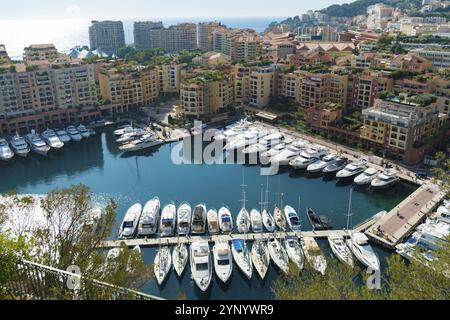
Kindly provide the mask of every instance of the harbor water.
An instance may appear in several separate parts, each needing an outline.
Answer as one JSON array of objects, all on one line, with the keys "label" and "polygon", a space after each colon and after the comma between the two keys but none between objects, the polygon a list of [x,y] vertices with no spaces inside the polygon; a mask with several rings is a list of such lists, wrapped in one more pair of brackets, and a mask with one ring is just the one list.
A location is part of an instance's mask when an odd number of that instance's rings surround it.
[{"label": "harbor water", "polygon": [[[162,205],[172,201],[179,203],[186,200],[193,206],[204,202],[208,208],[218,208],[227,205],[235,218],[241,206],[242,193],[241,188],[243,170],[247,189],[248,209],[260,207],[261,185],[266,184],[266,177],[261,176],[259,166],[246,166],[242,169],[242,165],[175,165],[171,159],[171,152],[176,144],[166,145],[136,155],[124,156],[119,150],[112,133],[109,129],[103,133],[79,143],[71,143],[63,148],[61,152],[49,154],[46,158],[30,155],[24,159],[15,159],[9,163],[0,163],[0,194],[14,189],[20,194],[43,194],[55,188],[62,188],[81,183],[90,187],[98,204],[105,204],[110,197],[118,203],[117,222],[117,231],[127,209],[137,201],[143,205],[154,196],[159,196]],[[330,219],[335,229],[342,229],[346,228],[348,200],[352,183],[342,183],[335,180],[327,180],[322,177],[309,177],[303,173],[296,173],[291,170],[283,170],[280,174],[269,178],[271,209],[273,207],[279,187],[284,196],[283,203],[298,208],[300,198],[300,217],[303,229],[307,231],[312,229],[305,214],[306,207],[310,207]],[[271,283],[278,277],[278,271],[271,265],[266,279],[262,282],[255,273],[251,281],[247,280],[235,266],[230,283],[223,285],[214,277],[209,290],[205,293],[201,293],[192,282],[189,266],[180,280],[175,273],[171,272],[163,286],[159,287],[153,279],[141,290],[168,299],[177,299],[182,292],[190,299],[272,299]],[[415,190],[417,186],[401,183],[393,188],[383,191],[370,191],[366,189],[355,189],[353,196],[353,221],[355,225],[364,221],[382,210],[391,210]],[[157,248],[143,250],[146,263],[152,263]],[[383,264],[388,252],[375,248]],[[319,242],[326,255],[330,257],[330,251],[325,241]],[[113,233],[112,238],[118,237]]]}]

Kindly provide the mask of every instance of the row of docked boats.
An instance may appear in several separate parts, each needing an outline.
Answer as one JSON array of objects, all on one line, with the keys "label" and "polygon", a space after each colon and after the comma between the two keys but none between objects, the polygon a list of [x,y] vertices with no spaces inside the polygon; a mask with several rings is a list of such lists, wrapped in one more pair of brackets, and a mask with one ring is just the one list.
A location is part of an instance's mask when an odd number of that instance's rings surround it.
[{"label": "row of docked boats", "polygon": [[39,155],[46,156],[50,150],[61,150],[65,145],[71,141],[79,141],[90,137],[96,135],[96,131],[83,125],[79,125],[78,127],[70,126],[65,129],[48,129],[39,134],[34,130],[24,136],[20,136],[18,133],[16,135],[12,136],[8,143],[7,139],[0,138],[0,160],[7,161],[12,159],[16,155],[20,157],[27,157],[30,152],[32,152]]},{"label": "row of docked boats", "polygon": [[132,124],[119,128],[113,132],[116,137],[116,141],[119,145],[119,149],[125,153],[132,152],[136,152],[152,148],[163,144],[165,142],[158,138],[155,133],[148,129],[136,128]]}]

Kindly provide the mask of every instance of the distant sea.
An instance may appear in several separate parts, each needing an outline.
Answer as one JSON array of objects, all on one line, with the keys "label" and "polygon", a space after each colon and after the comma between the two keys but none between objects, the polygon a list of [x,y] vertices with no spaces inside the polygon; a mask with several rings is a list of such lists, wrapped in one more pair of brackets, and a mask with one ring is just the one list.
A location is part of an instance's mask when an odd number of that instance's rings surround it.
[{"label": "distant sea", "polygon": [[[74,47],[78,45],[89,45],[88,29],[90,24],[90,20],[74,19],[51,20],[0,20],[0,44],[5,44],[7,51],[11,58],[16,59],[22,59],[23,48],[31,44],[44,43],[54,43],[60,52],[68,52]],[[238,17],[234,18],[230,17],[222,18],[218,17],[212,18],[206,18],[165,18],[135,19],[123,20],[124,24],[125,34],[127,44],[133,44],[133,22],[147,20],[154,21],[158,20],[162,21],[166,27],[183,22],[191,22],[195,23],[207,21],[217,21],[229,27],[236,28],[250,28],[254,29],[258,32],[263,32],[268,25],[274,21],[282,21],[285,17]]]}]

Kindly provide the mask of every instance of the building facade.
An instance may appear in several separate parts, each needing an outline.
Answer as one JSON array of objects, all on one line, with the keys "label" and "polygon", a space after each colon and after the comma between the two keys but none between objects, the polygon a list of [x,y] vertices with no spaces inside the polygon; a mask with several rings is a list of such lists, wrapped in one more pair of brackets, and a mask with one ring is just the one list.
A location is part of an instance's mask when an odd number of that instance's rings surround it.
[{"label": "building facade", "polygon": [[56,48],[53,44],[35,44],[29,46],[24,49],[24,53],[23,58],[25,63],[29,64],[33,64],[33,62],[42,61],[47,61],[51,62],[58,59],[58,52]]},{"label": "building facade", "polygon": [[215,30],[222,27],[221,23],[215,22],[204,22],[198,24],[198,49],[206,51],[210,51],[214,50],[214,39],[213,34]]},{"label": "building facade", "polygon": [[90,46],[91,50],[98,50],[109,55],[117,55],[119,49],[125,46],[125,39],[123,23],[120,21],[92,21],[92,24],[89,29]]}]

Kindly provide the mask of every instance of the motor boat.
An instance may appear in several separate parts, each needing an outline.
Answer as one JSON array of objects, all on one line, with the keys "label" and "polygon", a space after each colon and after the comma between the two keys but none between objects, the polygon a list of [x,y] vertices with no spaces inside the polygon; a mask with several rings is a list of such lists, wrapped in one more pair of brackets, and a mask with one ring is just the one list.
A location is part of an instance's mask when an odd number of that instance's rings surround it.
[{"label": "motor boat", "polygon": [[138,230],[138,236],[144,237],[147,236],[155,235],[157,232],[160,214],[160,199],[156,197],[146,203],[143,209],[139,223]]},{"label": "motor boat", "polygon": [[386,170],[386,171],[376,177],[371,183],[371,187],[374,189],[385,189],[390,187],[400,182],[400,178],[398,176],[396,171],[392,170]]},{"label": "motor boat", "polygon": [[301,140],[299,140],[292,144],[277,155],[271,158],[271,163],[276,163],[280,166],[284,166],[289,165],[290,161],[291,161],[300,155],[301,152],[307,147],[307,143]]},{"label": "motor boat", "polygon": [[286,218],[282,211],[282,210],[277,207],[275,207],[274,212],[274,218],[276,226],[282,231],[286,231],[286,224],[287,226]]},{"label": "motor boat", "polygon": [[222,133],[217,134],[214,138],[214,140],[221,141],[225,141],[236,136],[237,135],[243,133],[249,129],[252,125],[252,123],[247,121],[248,120],[242,120],[232,125],[225,128],[226,130]]},{"label": "motor boat", "polygon": [[175,203],[171,202],[163,208],[161,215],[160,223],[160,227],[161,237],[169,237],[174,235],[176,220],[176,208]]},{"label": "motor boat", "polygon": [[239,233],[246,234],[244,233],[249,233],[251,228],[251,221],[250,216],[247,210],[243,207],[240,211],[236,219],[237,228]]},{"label": "motor boat", "polygon": [[300,270],[304,269],[303,268],[303,255],[301,245],[297,237],[287,237],[285,241],[285,248],[289,258],[298,268]]},{"label": "motor boat", "polygon": [[132,125],[128,125],[114,131],[114,135],[119,136],[121,136],[125,134],[132,133],[134,132],[134,129]]},{"label": "motor boat", "polygon": [[263,231],[263,227],[262,216],[259,210],[255,209],[253,209],[250,213],[250,218],[252,231],[255,233],[262,233]]},{"label": "motor boat", "polygon": [[78,142],[82,140],[83,138],[82,136],[77,129],[73,126],[70,126],[66,128],[66,131],[69,136],[71,139],[72,140]]},{"label": "motor boat", "polygon": [[346,243],[343,236],[337,233],[331,233],[328,237],[328,242],[333,253],[338,259],[340,261],[350,266],[351,267],[355,266],[354,265],[353,259],[351,251],[346,244]]},{"label": "motor boat", "polygon": [[316,231],[328,230],[332,229],[332,226],[330,220],[326,217],[322,216],[318,216],[312,208],[307,208],[306,210],[306,214],[314,230]]},{"label": "motor boat", "polygon": [[193,279],[199,289],[204,292],[209,288],[211,282],[212,274],[212,265],[210,251],[209,242],[201,240],[192,243],[190,249],[190,265]]},{"label": "motor boat", "polygon": [[337,156],[338,155],[332,154],[328,154],[320,160],[317,161],[311,164],[307,167],[307,171],[310,173],[322,173],[325,168],[330,165],[336,160]]},{"label": "motor boat", "polygon": [[290,206],[285,206],[284,211],[287,223],[290,229],[294,232],[300,232],[301,230],[300,221],[298,216],[295,210]]},{"label": "motor boat", "polygon": [[316,162],[326,155],[328,151],[326,148],[319,146],[313,146],[308,149],[302,152],[301,152],[300,156],[294,159],[289,163],[293,168],[297,170],[301,169],[305,169],[311,164]]},{"label": "motor boat", "polygon": [[271,259],[278,268],[286,274],[288,274],[289,270],[289,258],[285,249],[281,244],[281,242],[277,239],[273,237],[268,240],[268,249]]},{"label": "motor boat", "polygon": [[205,204],[200,204],[195,207],[192,217],[191,230],[192,228],[192,234],[197,235],[205,234],[206,232],[207,218],[207,213]]},{"label": "motor boat", "polygon": [[63,148],[64,144],[59,138],[56,134],[54,130],[50,129],[48,129],[41,134],[42,139],[46,142],[49,147],[54,150],[60,150]]},{"label": "motor boat", "polygon": [[155,147],[163,144],[164,143],[162,140],[155,137],[151,134],[149,134],[141,137],[127,144],[125,144],[119,147],[119,151],[120,150],[124,152],[134,152],[143,150]]},{"label": "motor boat", "polygon": [[178,235],[182,236],[186,236],[190,234],[192,215],[192,211],[191,206],[187,202],[183,202],[178,208],[177,213],[177,231]]},{"label": "motor boat", "polygon": [[127,133],[121,136],[117,139],[116,140],[117,143],[122,144],[126,144],[140,137],[144,136],[148,132],[142,129],[138,128],[135,128],[132,133]]},{"label": "motor boat", "polygon": [[88,128],[88,129],[90,136],[91,137],[96,136],[97,133],[96,132],[93,128]]},{"label": "motor boat", "polygon": [[167,277],[171,269],[172,265],[172,259],[169,247],[164,246],[159,249],[155,257],[154,262],[154,273],[157,280],[158,285],[161,285]]},{"label": "motor boat", "polygon": [[30,152],[31,151],[29,147],[24,138],[17,134],[16,135],[12,137],[10,141],[11,147],[15,154],[20,157],[26,157]]},{"label": "motor boat", "polygon": [[39,155],[46,156],[50,150],[50,147],[43,141],[39,135],[35,133],[34,129],[30,134],[26,135],[26,140],[29,145],[31,150],[35,153]]},{"label": "motor boat", "polygon": [[259,275],[261,279],[265,278],[267,274],[271,258],[270,259],[270,254],[266,243],[262,240],[257,240],[252,244],[251,255],[253,265],[255,269]]},{"label": "motor boat", "polygon": [[320,273],[320,274],[325,275],[327,264],[326,260],[315,239],[310,237],[303,237],[301,240],[303,251],[306,259],[313,269]]},{"label": "motor boat", "polygon": [[0,160],[4,161],[8,161],[12,159],[14,157],[14,153],[11,149],[7,141],[7,140],[0,138]]},{"label": "motor boat", "polygon": [[249,131],[243,134],[241,134],[237,136],[228,143],[225,145],[224,149],[228,151],[238,150],[242,150],[248,146],[258,143],[259,139],[260,139],[266,136],[267,134],[266,130],[249,130]]},{"label": "motor boat", "polygon": [[379,175],[379,171],[373,168],[367,168],[363,173],[359,175],[354,179],[354,183],[359,186],[371,184],[372,181]]},{"label": "motor boat", "polygon": [[247,246],[244,240],[233,240],[232,243],[232,252],[233,258],[235,262],[238,267],[244,274],[248,279],[251,279],[252,275],[252,265],[251,254],[247,247]]},{"label": "motor boat", "polygon": [[221,232],[225,234],[227,233],[231,233],[233,230],[233,221],[230,210],[226,207],[222,207],[219,211],[218,213],[219,217],[219,225]]},{"label": "motor boat", "polygon": [[72,140],[68,133],[64,130],[61,129],[56,131],[56,134],[62,143],[63,142],[65,144],[70,142]]},{"label": "motor boat", "polygon": [[119,231],[119,238],[122,239],[127,239],[132,238],[135,236],[136,232],[142,212],[142,208],[141,204],[137,203],[133,205],[133,206],[129,208],[124,217],[123,222]]},{"label": "motor boat", "polygon": [[267,165],[271,163],[272,158],[278,155],[284,150],[285,150],[288,145],[285,143],[280,143],[269,150],[261,153],[260,156],[260,161],[263,165]]},{"label": "motor boat", "polygon": [[323,169],[323,173],[326,175],[334,175],[341,170],[345,168],[348,163],[348,159],[346,158],[337,158],[335,161]]},{"label": "motor boat", "polygon": [[84,125],[80,124],[77,128],[78,131],[83,138],[89,138],[90,136],[90,134],[88,130]]},{"label": "motor boat", "polygon": [[210,235],[215,235],[219,233],[220,232],[219,219],[218,212],[214,209],[210,209],[207,213],[207,219],[208,231]]},{"label": "motor boat", "polygon": [[177,273],[178,277],[182,277],[181,276],[186,268],[186,267],[189,257],[188,249],[185,243],[180,243],[176,245],[175,246],[172,255],[172,260],[175,272]]},{"label": "motor boat", "polygon": [[263,224],[266,230],[271,233],[275,231],[276,227],[275,222],[275,220],[271,213],[270,213],[268,209],[264,209],[262,214],[262,218]]},{"label": "motor boat", "polygon": [[353,178],[358,175],[364,172],[367,168],[367,162],[363,160],[364,161],[359,161],[353,162],[349,164],[343,169],[339,171],[335,176],[339,179],[346,179]]},{"label": "motor boat", "polygon": [[367,236],[363,233],[355,232],[350,233],[350,239],[347,240],[347,244],[350,249],[357,259],[365,266],[374,270],[380,270],[380,263],[378,258],[373,249],[369,244]]},{"label": "motor boat", "polygon": [[213,248],[214,266],[215,272],[218,278],[225,284],[230,278],[232,273],[233,267],[233,262],[232,255],[228,241],[222,240],[218,240],[215,244]]},{"label": "motor boat", "polygon": [[243,150],[243,153],[249,156],[256,155],[258,155],[264,152],[269,150],[273,146],[274,146],[278,145],[281,141],[283,137],[282,133],[276,133],[270,134],[260,140],[259,143],[256,143],[249,146]]}]

